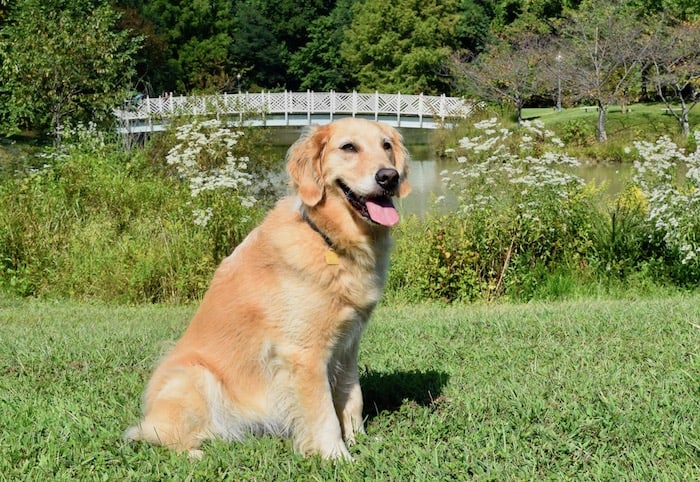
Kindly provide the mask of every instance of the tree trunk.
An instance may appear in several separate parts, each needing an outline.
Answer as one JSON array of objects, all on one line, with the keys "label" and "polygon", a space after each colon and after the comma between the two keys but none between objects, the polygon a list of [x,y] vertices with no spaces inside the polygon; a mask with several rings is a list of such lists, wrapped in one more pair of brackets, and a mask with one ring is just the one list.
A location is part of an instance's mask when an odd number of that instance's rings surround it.
[{"label": "tree trunk", "polygon": [[603,142],[607,140],[607,136],[605,128],[605,120],[606,111],[602,103],[599,100],[597,105],[598,109],[597,134],[598,141]]},{"label": "tree trunk", "polygon": [[680,121],[682,130],[683,133],[686,137],[690,135],[690,129],[688,115],[689,114],[688,110],[687,110],[684,105],[682,112],[681,113],[681,117]]}]

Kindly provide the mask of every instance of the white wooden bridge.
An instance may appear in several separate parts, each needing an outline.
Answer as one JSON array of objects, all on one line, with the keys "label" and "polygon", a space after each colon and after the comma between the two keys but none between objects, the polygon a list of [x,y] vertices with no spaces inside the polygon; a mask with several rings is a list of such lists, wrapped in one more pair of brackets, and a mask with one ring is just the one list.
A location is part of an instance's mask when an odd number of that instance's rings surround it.
[{"label": "white wooden bridge", "polygon": [[313,124],[325,124],[342,117],[360,117],[385,122],[397,127],[432,129],[441,126],[449,126],[452,120],[467,117],[471,112],[473,105],[460,98],[437,96],[369,93],[307,92],[286,92],[271,92],[190,96],[165,96],[154,98],[145,97],[127,103],[114,111],[119,123],[118,131],[125,134],[151,132],[165,130],[173,118],[181,116],[192,116],[215,117],[253,126],[301,126]]}]

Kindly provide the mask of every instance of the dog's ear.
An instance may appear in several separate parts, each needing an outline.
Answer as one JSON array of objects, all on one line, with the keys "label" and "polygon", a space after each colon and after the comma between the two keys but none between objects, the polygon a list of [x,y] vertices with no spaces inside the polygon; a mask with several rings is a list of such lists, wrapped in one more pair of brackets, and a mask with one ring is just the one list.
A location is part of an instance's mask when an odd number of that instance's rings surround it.
[{"label": "dog's ear", "polygon": [[292,190],[298,193],[303,203],[308,206],[314,206],[320,202],[324,194],[324,182],[321,164],[328,136],[327,126],[314,126],[289,148],[286,158],[287,162],[286,166]]},{"label": "dog's ear", "polygon": [[385,125],[387,132],[391,137],[394,148],[394,157],[395,165],[400,175],[399,196],[402,198],[408,195],[412,189],[410,183],[408,182],[409,166],[409,161],[410,157],[408,151],[405,146],[402,136],[398,130],[392,127]]}]

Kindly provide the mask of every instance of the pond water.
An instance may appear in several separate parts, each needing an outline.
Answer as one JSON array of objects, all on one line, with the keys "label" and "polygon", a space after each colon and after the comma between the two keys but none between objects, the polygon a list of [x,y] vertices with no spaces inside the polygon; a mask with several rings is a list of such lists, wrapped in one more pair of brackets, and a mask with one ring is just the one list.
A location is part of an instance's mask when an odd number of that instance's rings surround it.
[{"label": "pond water", "polygon": [[[433,155],[424,155],[419,159],[412,159],[409,180],[413,188],[411,195],[401,201],[401,211],[407,214],[423,214],[438,208],[436,212],[448,212],[456,207],[457,203],[454,196],[444,184],[440,173],[444,170],[450,171],[456,169],[457,165],[455,161],[435,160]],[[616,163],[598,163],[594,164],[585,164],[570,171],[574,174],[579,176],[587,183],[592,183],[603,188],[604,194],[611,197],[622,191],[632,175],[632,165]],[[444,200],[436,207],[434,200],[440,196],[445,196]]]},{"label": "pond water", "polygon": [[[456,199],[442,181],[440,173],[444,170],[450,171],[457,168],[456,161],[439,159],[430,143],[432,131],[421,129],[403,129],[402,134],[411,156],[409,180],[412,186],[412,192],[408,197],[398,202],[399,210],[404,214],[412,214],[423,215],[428,212],[444,213],[456,208],[457,204]],[[589,183],[594,182],[598,186],[603,186],[605,193],[612,196],[622,191],[632,174],[632,165],[616,163],[597,163],[583,165],[572,171]],[[282,157],[288,146],[302,134],[302,128],[275,128],[270,131],[269,141],[276,146]],[[434,200],[442,195],[446,199],[436,206]]]}]

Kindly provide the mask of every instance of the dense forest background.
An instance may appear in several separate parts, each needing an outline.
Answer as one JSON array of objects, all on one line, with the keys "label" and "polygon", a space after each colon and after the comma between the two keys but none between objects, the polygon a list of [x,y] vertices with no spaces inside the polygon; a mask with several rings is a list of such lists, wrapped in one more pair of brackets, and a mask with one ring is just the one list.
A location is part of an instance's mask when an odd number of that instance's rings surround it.
[{"label": "dense forest background", "polygon": [[[660,56],[668,59],[670,46],[686,45],[680,57],[686,67],[680,88],[697,96],[697,35],[700,7],[697,0],[402,0],[387,2],[380,0],[293,1],[285,0],[0,0],[0,106],[0,127],[7,133],[30,129],[59,131],[66,119],[95,120],[109,117],[109,107],[136,95],[158,96],[165,92],[179,94],[268,90],[371,91],[479,96],[490,101],[511,103],[518,109],[527,103],[552,105],[554,92],[571,102],[586,101],[601,105],[659,95],[645,84]],[[653,57],[650,39],[668,39],[661,54]],[[596,79],[575,79],[582,69],[592,71]],[[573,52],[578,60],[596,56],[588,66],[575,65]],[[661,92],[669,92],[668,82]]]},{"label": "dense forest background", "polygon": [[[557,20],[565,17],[568,9],[577,9],[581,2],[577,0],[401,0],[391,2],[376,0],[299,1],[295,0],[203,0],[193,1],[159,0],[152,1],[123,0],[114,2],[114,7],[125,11],[120,25],[144,37],[144,47],[137,56],[138,88],[153,95],[165,91],[187,92],[220,90],[237,91],[239,74],[241,87],[246,90],[275,89],[329,91],[365,90],[400,91],[407,93],[455,93],[454,83],[442,68],[454,53],[481,52],[493,39],[514,31],[556,34]],[[634,2],[643,15],[663,15],[686,20],[700,10],[696,1],[639,0]],[[599,7],[606,2],[590,2]]]}]

